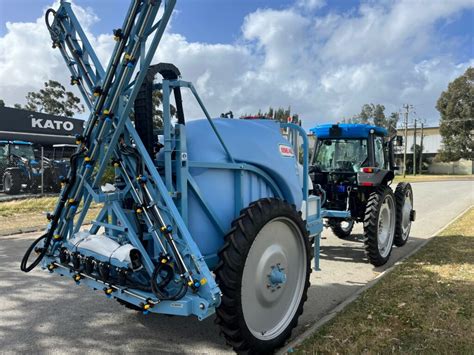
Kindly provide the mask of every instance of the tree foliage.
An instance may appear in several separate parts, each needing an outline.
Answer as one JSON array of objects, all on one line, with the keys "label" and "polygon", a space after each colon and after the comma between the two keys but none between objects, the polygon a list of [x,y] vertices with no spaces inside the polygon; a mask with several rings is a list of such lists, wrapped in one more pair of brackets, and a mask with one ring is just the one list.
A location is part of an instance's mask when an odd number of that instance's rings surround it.
[{"label": "tree foliage", "polygon": [[[154,127],[158,128],[162,128],[163,126],[163,117],[162,102],[163,98],[162,91],[160,90],[154,90],[152,96],[153,113],[153,117]],[[172,105],[170,103],[170,109],[171,117],[174,117],[176,113],[176,108]]]},{"label": "tree foliage", "polygon": [[0,107],[5,107],[5,103],[4,100],[0,99]]},{"label": "tree foliage", "polygon": [[80,99],[73,94],[72,92],[66,91],[65,87],[57,81],[50,80],[44,83],[44,88],[39,90],[38,92],[29,92],[26,97],[27,103],[24,107],[24,109],[61,116],[71,117],[76,113],[84,112],[84,106],[80,103]]},{"label": "tree foliage", "polygon": [[364,104],[361,109],[360,113],[348,119],[344,119],[343,122],[348,123],[353,123],[372,124],[386,128],[390,137],[396,134],[396,127],[399,120],[399,113],[395,112],[391,113],[388,117],[385,114],[385,106],[381,104],[372,104]]},{"label": "tree foliage", "polygon": [[257,114],[253,115],[244,114],[242,117],[253,117],[251,116],[259,117],[263,117],[267,118],[281,122],[287,123],[290,116],[291,122],[298,124],[300,123],[299,116],[298,114],[291,114],[291,108],[290,106],[287,108],[280,107],[276,109],[270,106],[267,112],[263,112],[260,109]]},{"label": "tree foliage", "polygon": [[447,90],[442,92],[437,102],[436,108],[440,113],[440,133],[443,139],[443,147],[440,152],[440,159],[444,161],[450,161],[457,160],[461,158],[468,159],[473,159],[474,143],[472,135],[474,128],[474,67],[469,67],[464,74],[450,83]]}]

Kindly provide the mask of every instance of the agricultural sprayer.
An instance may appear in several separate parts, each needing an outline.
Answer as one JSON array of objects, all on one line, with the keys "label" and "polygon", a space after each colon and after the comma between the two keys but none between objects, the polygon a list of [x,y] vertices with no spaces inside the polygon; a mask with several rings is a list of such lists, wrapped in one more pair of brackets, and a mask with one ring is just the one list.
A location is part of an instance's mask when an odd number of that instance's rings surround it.
[{"label": "agricultural sprayer", "polygon": [[[77,137],[77,150],[71,157],[69,174],[61,180],[63,185],[55,210],[48,215],[49,223],[46,233],[31,245],[20,265],[26,273],[39,265],[53,273],[69,276],[76,283],[84,284],[129,307],[144,312],[196,317],[201,320],[216,312],[216,320],[227,341],[236,351],[269,352],[282,345],[289,336],[302,312],[308,288],[313,239],[318,258],[319,235],[322,229],[319,197],[309,195],[308,166],[308,144],[304,130],[295,125],[262,120],[248,121],[211,118],[192,84],[181,79],[180,71],[172,64],[150,65],[176,1],[133,0],[121,28],[114,30],[115,45],[108,67],[104,70],[68,2],[62,1],[58,10],[47,10],[46,21],[55,47],[60,51],[71,73],[71,83],[77,85],[90,112],[83,134]],[[163,127],[158,148],[149,127],[152,120],[150,103],[152,90],[161,90],[163,95]],[[205,119],[186,122],[181,97],[181,89],[188,89],[202,109]],[[82,225],[92,201],[104,205],[90,227]],[[115,182],[102,187],[101,178],[109,165],[115,168]],[[303,165],[299,165],[297,159],[298,142],[302,142]],[[175,98],[176,121],[170,115],[170,98]],[[28,265],[28,258],[33,251],[37,253],[36,259]],[[154,82],[155,75],[161,76],[159,83]]]}]

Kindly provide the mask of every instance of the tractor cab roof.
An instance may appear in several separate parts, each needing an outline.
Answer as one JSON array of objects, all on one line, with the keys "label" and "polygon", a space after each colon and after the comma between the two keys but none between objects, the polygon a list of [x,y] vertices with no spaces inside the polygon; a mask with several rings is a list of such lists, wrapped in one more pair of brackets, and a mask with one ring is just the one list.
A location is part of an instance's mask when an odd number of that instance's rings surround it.
[{"label": "tractor cab roof", "polygon": [[32,143],[30,142],[16,140],[12,141],[4,140],[0,140],[0,144],[9,144],[26,145],[32,145]]},{"label": "tractor cab roof", "polygon": [[385,128],[373,125],[363,124],[326,124],[322,125],[319,125],[309,130],[319,139],[339,138],[356,139],[367,138],[373,129],[373,133],[380,136],[386,136],[389,134]]}]

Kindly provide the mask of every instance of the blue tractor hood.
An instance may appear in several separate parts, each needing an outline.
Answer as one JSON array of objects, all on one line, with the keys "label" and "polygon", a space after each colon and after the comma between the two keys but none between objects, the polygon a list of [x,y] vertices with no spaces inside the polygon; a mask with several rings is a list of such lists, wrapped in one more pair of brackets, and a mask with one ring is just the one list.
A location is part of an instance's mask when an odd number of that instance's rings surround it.
[{"label": "blue tractor hood", "polygon": [[376,135],[382,136],[386,136],[389,134],[385,128],[373,125],[365,124],[325,124],[323,125],[319,125],[309,130],[319,139],[335,139],[339,138],[356,139],[360,139],[367,138],[369,135],[372,129]]}]

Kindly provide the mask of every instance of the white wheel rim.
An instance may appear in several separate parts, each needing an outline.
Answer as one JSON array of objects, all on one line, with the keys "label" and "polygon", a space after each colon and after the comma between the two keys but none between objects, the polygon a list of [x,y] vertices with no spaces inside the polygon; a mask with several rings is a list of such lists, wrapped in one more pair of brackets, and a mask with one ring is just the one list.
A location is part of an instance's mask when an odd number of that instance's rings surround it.
[{"label": "white wheel rim", "polygon": [[378,247],[380,255],[384,258],[388,256],[392,248],[395,229],[395,216],[394,201],[391,195],[386,195],[383,201],[379,210],[378,223],[377,233]]},{"label": "white wheel rim", "polygon": [[[257,235],[249,251],[245,264],[242,277],[241,300],[244,319],[250,332],[257,338],[263,340],[270,340],[276,338],[287,329],[299,306],[306,283],[307,259],[304,237],[295,222],[285,217],[278,217],[268,222]],[[279,273],[285,276],[282,282],[272,282],[271,275],[274,270],[283,270]]]},{"label": "white wheel rim", "polygon": [[411,191],[407,189],[405,194],[404,197],[404,203],[402,209],[402,217],[401,224],[402,234],[401,236],[404,241],[408,238],[411,228],[411,212],[413,209],[413,197]]}]

